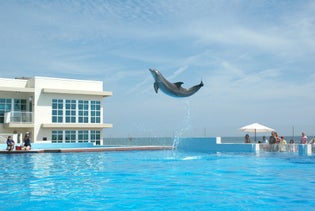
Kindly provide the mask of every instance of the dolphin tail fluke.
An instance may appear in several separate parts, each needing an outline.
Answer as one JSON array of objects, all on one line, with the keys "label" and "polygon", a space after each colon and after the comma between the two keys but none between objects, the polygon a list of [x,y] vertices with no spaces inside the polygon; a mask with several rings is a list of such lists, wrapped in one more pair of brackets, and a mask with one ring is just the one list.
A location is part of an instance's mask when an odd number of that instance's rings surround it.
[{"label": "dolphin tail fluke", "polygon": [[158,83],[155,82],[154,85],[154,89],[157,94],[158,92],[158,87],[159,89]]}]

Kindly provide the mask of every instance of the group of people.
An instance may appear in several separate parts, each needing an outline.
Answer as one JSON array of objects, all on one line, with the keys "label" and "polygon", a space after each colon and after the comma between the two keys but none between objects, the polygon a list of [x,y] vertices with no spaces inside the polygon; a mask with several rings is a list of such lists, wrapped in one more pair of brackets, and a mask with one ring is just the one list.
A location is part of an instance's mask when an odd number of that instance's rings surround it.
[{"label": "group of people", "polygon": [[286,139],[285,141],[284,136],[281,136],[279,139],[278,133],[274,131],[273,132],[272,130],[271,135],[269,138],[269,144],[287,144]]},{"label": "group of people", "polygon": [[[262,140],[259,140],[258,143],[275,144],[281,144],[279,143],[285,144],[287,143],[285,139],[284,140],[284,136],[279,137],[277,133],[278,132],[273,131],[271,134],[271,137],[270,135],[269,140],[268,140],[265,135],[264,137],[263,135]],[[249,134],[246,134],[244,140],[245,143],[251,143],[250,137]]]},{"label": "group of people", "polygon": [[[273,131],[271,133],[271,137],[270,135],[269,140],[265,137],[267,136],[263,136],[261,141],[258,141],[258,143],[275,144],[287,144],[287,142],[284,137],[284,136],[279,137],[277,132]],[[302,132],[301,137],[300,144],[311,144],[315,144],[315,138],[314,138],[308,143],[308,138],[304,132]],[[244,140],[245,143],[251,143],[250,137],[249,134],[246,134]],[[290,144],[294,144],[294,140],[292,138],[290,141]]]},{"label": "group of people", "polygon": [[[272,131],[270,136],[268,140],[265,135],[264,137],[263,135],[262,140],[258,141],[258,143],[262,143],[261,147],[266,151],[275,151],[286,152],[284,151],[296,152],[297,150],[297,145],[295,145],[295,143],[293,139],[290,140],[289,145],[287,145],[287,141],[286,141],[284,136],[279,137],[277,132],[273,131]],[[304,132],[302,132],[300,140],[300,144],[312,144],[315,151],[315,138],[314,138],[309,142],[308,143],[308,138]],[[252,143],[248,134],[246,134],[244,140],[245,143]]]},{"label": "group of people", "polygon": [[[23,147],[22,145],[21,150],[30,150],[31,148],[31,142],[29,134],[27,134],[24,136],[23,143]],[[7,141],[7,150],[10,151],[14,150],[14,147],[15,143],[12,137],[13,136],[8,136]]]},{"label": "group of people", "polygon": [[[258,141],[258,143],[268,144],[272,144],[273,148],[278,148],[276,149],[272,149],[272,151],[286,151],[286,146],[287,142],[284,137],[284,136],[279,137],[277,133],[278,132],[273,131],[271,134],[271,137],[270,135],[269,140],[265,137],[267,136],[263,136],[261,141]],[[247,133],[245,136],[245,143],[251,143],[250,137]],[[268,148],[270,148],[269,146]]]}]

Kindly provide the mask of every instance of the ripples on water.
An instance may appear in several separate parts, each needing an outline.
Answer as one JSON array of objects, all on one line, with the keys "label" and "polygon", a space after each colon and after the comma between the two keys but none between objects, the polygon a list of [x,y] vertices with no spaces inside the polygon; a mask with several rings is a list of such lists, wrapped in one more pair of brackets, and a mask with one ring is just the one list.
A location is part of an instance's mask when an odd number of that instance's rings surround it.
[{"label": "ripples on water", "polygon": [[97,210],[122,210],[126,209],[147,210],[168,210],[189,209],[198,210],[221,209],[232,209],[251,210],[263,209],[274,210],[279,209],[288,210],[312,209],[315,205],[314,197],[315,181],[313,174],[315,167],[314,157],[303,157],[294,155],[273,153],[251,154],[184,154],[171,151],[147,151],[143,152],[58,153],[32,154],[18,154],[0,155],[0,162],[2,163],[0,193],[1,202],[10,202],[3,205],[1,210],[42,210],[45,206],[51,209],[76,210],[80,209]]}]

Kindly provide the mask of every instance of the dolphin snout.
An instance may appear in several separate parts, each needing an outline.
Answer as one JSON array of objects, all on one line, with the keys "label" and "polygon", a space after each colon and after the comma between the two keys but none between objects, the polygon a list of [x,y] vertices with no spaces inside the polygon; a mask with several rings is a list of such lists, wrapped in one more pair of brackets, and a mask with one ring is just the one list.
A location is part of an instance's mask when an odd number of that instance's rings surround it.
[{"label": "dolphin snout", "polygon": [[153,76],[154,77],[156,77],[157,76],[159,72],[157,70],[153,69],[148,68],[150,69],[149,70]]},{"label": "dolphin snout", "polygon": [[153,73],[157,73],[157,70],[156,70],[149,68],[149,70],[153,75]]}]

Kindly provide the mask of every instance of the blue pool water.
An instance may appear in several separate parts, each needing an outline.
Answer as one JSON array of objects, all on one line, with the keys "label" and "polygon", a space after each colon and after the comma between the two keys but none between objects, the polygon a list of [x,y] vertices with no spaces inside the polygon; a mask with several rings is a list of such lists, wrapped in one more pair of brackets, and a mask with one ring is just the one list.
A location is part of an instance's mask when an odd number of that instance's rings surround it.
[{"label": "blue pool water", "polygon": [[136,151],[132,152],[64,153],[14,154],[0,154],[1,169],[0,174],[1,181],[0,188],[0,210],[121,210],[278,210],[312,210],[315,206],[315,158],[282,153],[240,154],[216,154],[180,153],[172,151]]}]

